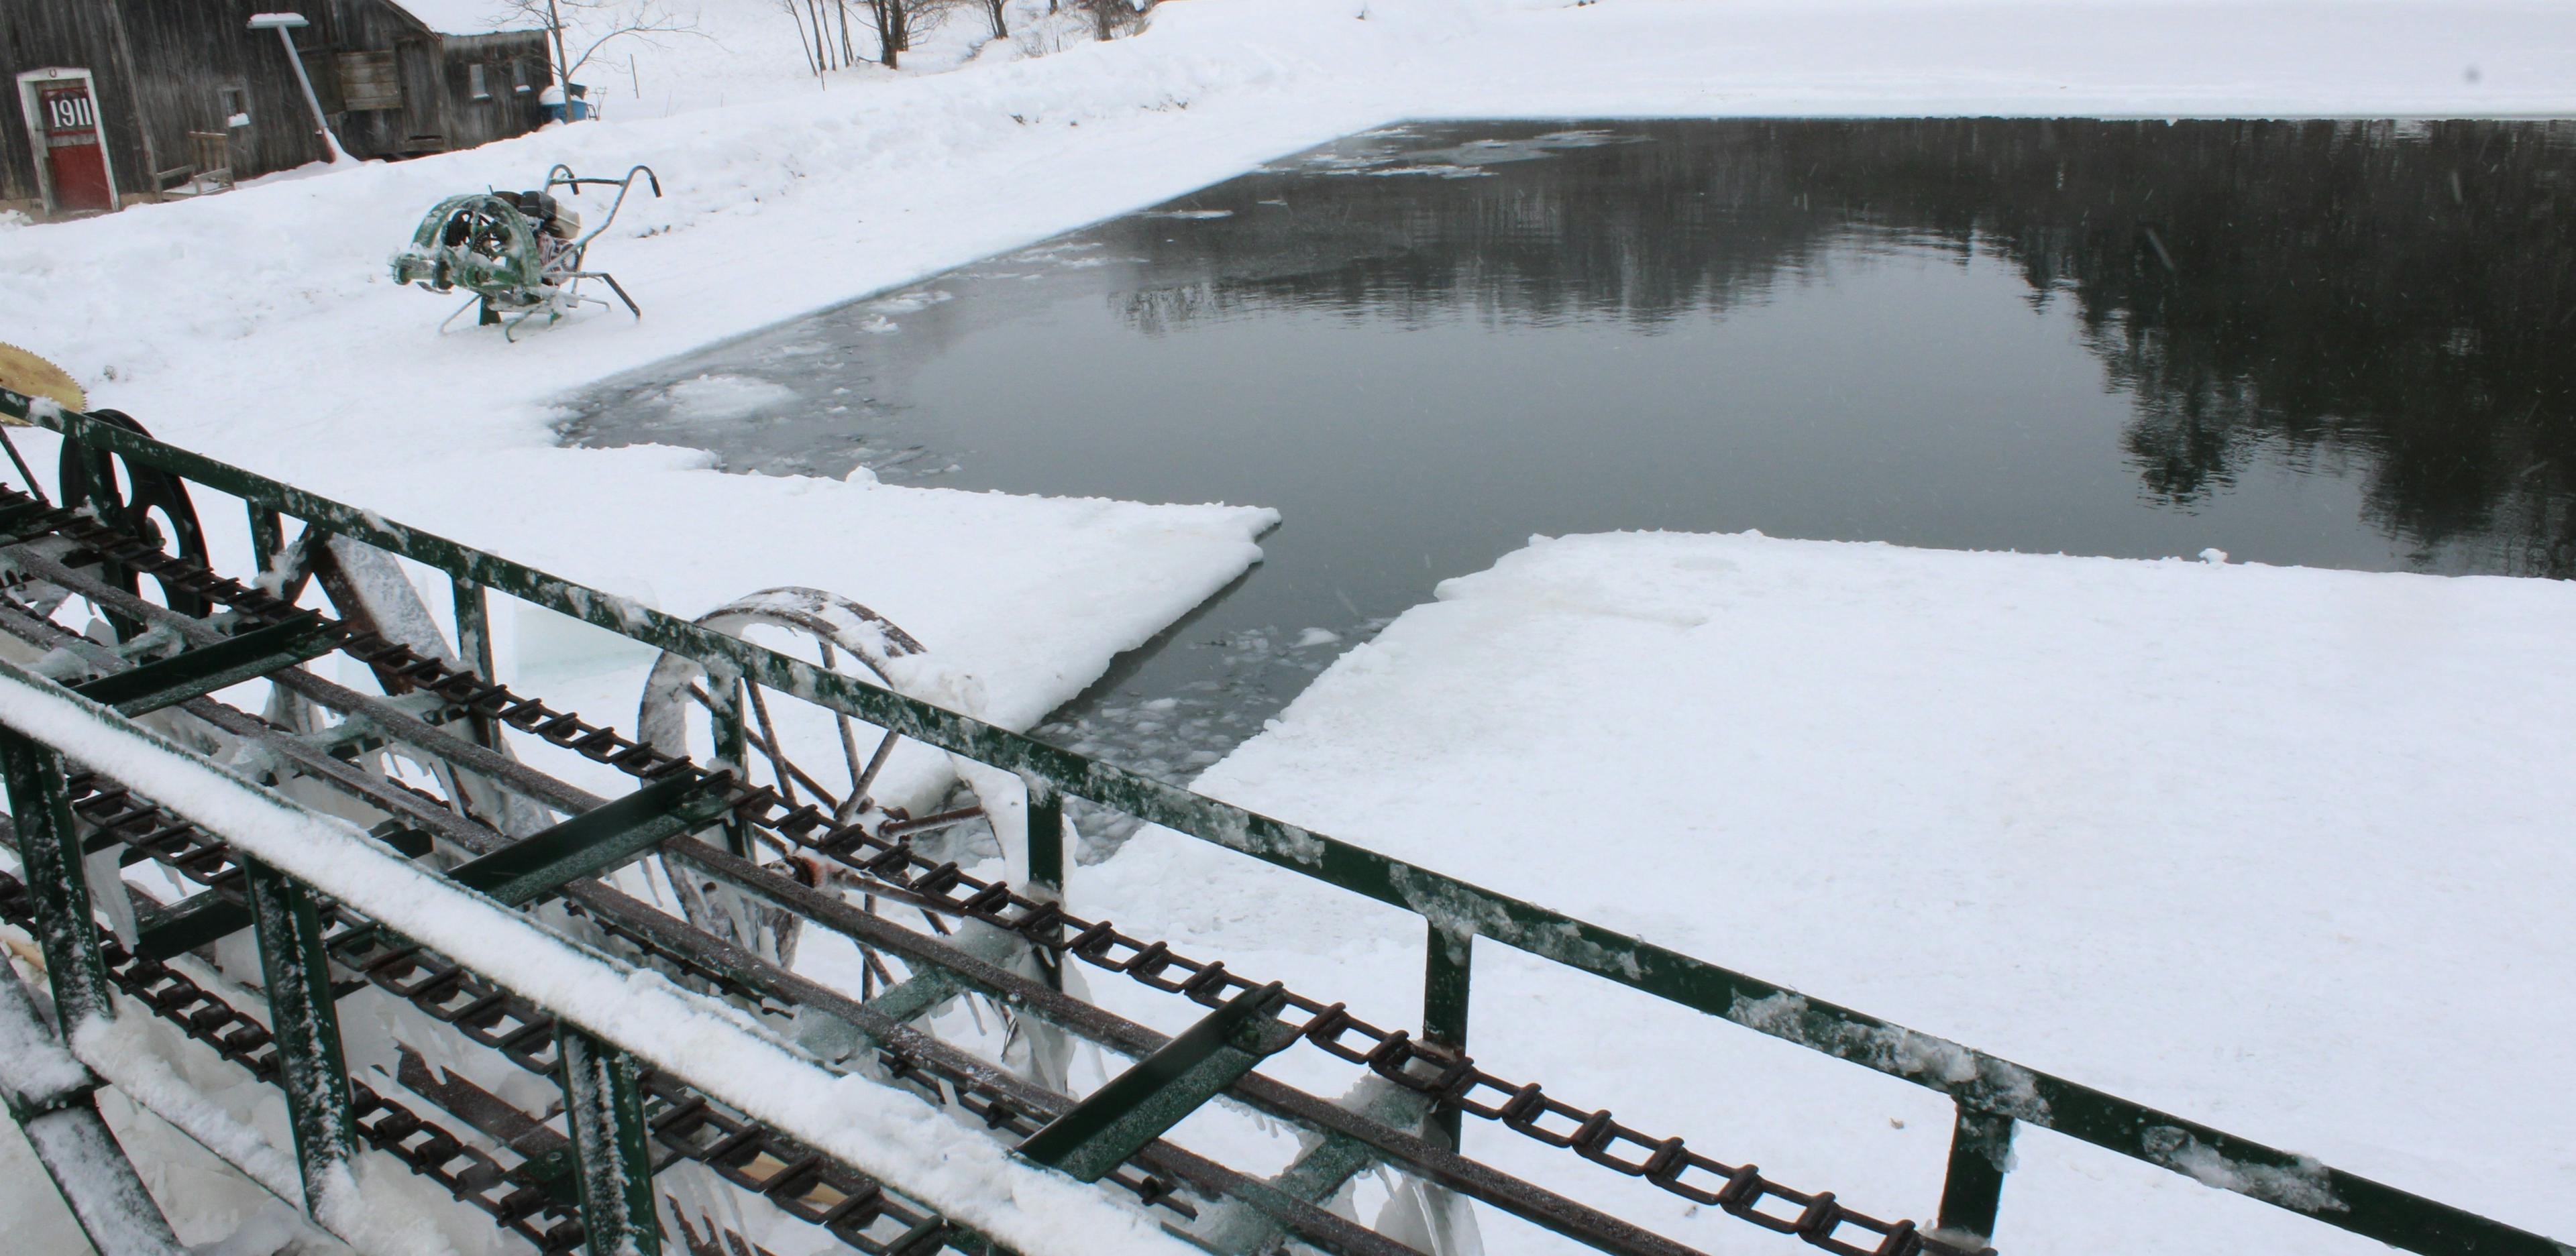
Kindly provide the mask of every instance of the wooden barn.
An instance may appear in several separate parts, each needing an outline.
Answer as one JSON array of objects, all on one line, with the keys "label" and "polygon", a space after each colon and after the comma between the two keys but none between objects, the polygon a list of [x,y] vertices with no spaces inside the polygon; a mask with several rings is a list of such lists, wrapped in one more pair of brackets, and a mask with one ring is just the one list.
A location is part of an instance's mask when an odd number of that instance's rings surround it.
[{"label": "wooden barn", "polygon": [[[326,151],[295,71],[300,62],[338,142],[356,158],[396,158],[468,147],[532,130],[544,122],[537,99],[552,77],[544,34],[534,29],[494,31],[491,0],[9,0],[0,6],[0,70],[15,87],[0,129],[0,208],[46,219],[108,211],[141,201],[220,190],[234,182],[324,159]],[[293,60],[275,29],[251,29],[253,14],[296,14],[306,23],[292,32]]]}]

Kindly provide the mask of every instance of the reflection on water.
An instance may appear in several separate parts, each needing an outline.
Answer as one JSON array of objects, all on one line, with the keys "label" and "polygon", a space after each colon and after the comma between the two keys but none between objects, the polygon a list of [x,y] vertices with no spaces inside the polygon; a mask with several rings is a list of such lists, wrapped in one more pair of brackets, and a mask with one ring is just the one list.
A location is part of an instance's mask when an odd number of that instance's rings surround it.
[{"label": "reflection on water", "polygon": [[1350,639],[1539,533],[1665,527],[2142,557],[2225,549],[2238,559],[2376,569],[2575,576],[2576,123],[1984,121],[1416,124],[1338,142],[1168,204],[618,382],[579,402],[564,431],[576,443],[666,442],[711,448],[734,469],[839,473],[864,464],[889,481],[1171,501],[1234,500],[1282,508],[1265,567],[1066,714],[1050,732],[1177,774],[1241,739]]}]

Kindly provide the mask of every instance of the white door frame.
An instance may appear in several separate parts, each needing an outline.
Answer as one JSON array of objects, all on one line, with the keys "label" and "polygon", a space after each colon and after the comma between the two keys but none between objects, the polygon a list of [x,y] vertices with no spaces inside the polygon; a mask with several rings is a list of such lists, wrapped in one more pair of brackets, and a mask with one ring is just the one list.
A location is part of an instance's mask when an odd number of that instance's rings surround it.
[{"label": "white door frame", "polygon": [[87,69],[51,67],[19,73],[17,83],[23,123],[28,135],[41,196],[47,215],[59,212],[46,141],[46,129],[39,112],[39,91],[41,86],[75,80],[85,85],[96,116],[95,124],[110,194],[109,213],[122,208],[121,191],[117,185],[112,156],[108,148],[103,103],[96,89],[93,73]]}]

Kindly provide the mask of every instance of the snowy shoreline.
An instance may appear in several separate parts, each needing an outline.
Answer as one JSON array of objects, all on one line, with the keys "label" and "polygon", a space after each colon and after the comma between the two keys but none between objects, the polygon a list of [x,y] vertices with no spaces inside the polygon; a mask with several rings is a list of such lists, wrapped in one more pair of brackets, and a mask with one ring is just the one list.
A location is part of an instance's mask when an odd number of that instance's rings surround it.
[{"label": "snowy shoreline", "polygon": [[[1024,727],[1256,560],[1268,510],[1044,499],[710,473],[703,455],[664,448],[562,450],[549,426],[566,391],[1171,197],[1333,137],[1410,118],[1799,116],[2565,117],[2576,113],[2576,8],[2540,4],[1854,3],[1835,6],[1611,0],[1578,8],[1504,0],[1185,0],[1136,40],[915,78],[842,77],[828,92],[773,90],[751,103],[556,130],[464,153],[295,179],[76,223],[0,230],[0,301],[35,314],[9,333],[169,440],[683,615],[768,584],[814,584],[869,602],[984,682],[995,721]],[[2097,1021],[2133,1038],[2060,1039],[2048,1028],[2096,984],[2045,965],[1984,995],[1910,980],[1973,967],[1977,954],[1903,958],[1778,926],[1835,921],[1852,886],[1777,873],[1798,903],[1750,903],[1714,921],[1698,899],[1657,903],[1615,924],[2359,1169],[2543,1231],[2569,1232],[2576,1179],[2541,1153],[2576,1110],[2502,1092],[2497,1077],[2559,1071],[2547,1048],[2576,1030],[2565,1002],[2531,1007],[2570,957],[2552,916],[2472,911],[2489,883],[2521,905],[2565,902],[2569,873],[2481,849],[2476,883],[2421,869],[2470,928],[2528,931],[2523,957],[2419,955],[2399,1011],[2429,1023],[2476,1009],[2475,1042],[2532,1052],[2502,1066],[2429,1033],[2384,1056],[2385,1035],[2334,1018],[2385,994],[2285,987],[2300,1017],[2249,1020],[2154,1056],[2142,1006]],[[1738,1087],[1706,1087],[1689,1045],[1720,1026],[1612,1000],[1502,955],[1488,963],[1478,1049],[1640,1113],[1685,1092],[1675,1128],[1718,1131],[1786,1176],[1920,1213],[1936,1195],[1946,1110],[1814,1061],[1749,1048]],[[596,256],[646,307],[642,322],[597,312],[515,344],[432,331],[451,303],[389,285],[383,263],[434,198],[482,186],[520,187],[558,159],[586,172],[653,163],[670,196],[631,204]],[[2364,1245],[2188,1182],[2032,1137],[2005,1198],[2006,1250],[2045,1233],[2069,1248],[2359,1251]],[[1479,604],[1511,617],[1520,565],[1475,577],[1346,659],[1284,724],[1206,777],[1210,789],[1400,854],[1406,834],[1358,783],[1441,766],[1442,747],[1345,771],[1316,729],[1394,652]],[[1164,903],[1142,879],[1221,857],[1173,838],[1081,875],[1076,895],[1130,896],[1177,938],[1225,939],[1242,966],[1405,1014],[1420,944],[1317,904],[1318,939],[1238,943],[1244,905],[1216,892]],[[2390,800],[2407,767],[2361,778],[2335,804],[2398,843],[2464,826],[2429,802],[2513,805],[2495,834],[2564,814],[2565,764],[2453,763],[2492,788]],[[1461,780],[1524,813],[1610,804],[1707,811],[1702,790],[1636,790],[1609,770],[1549,784],[1553,801],[1488,787],[1492,765],[1451,761]],[[2411,885],[2401,878],[2320,917],[2339,945],[2396,964]],[[1859,892],[1892,919],[1917,904],[1916,873],[1954,892],[1951,923],[1977,924],[1995,904],[1948,869],[1889,864]],[[2134,918],[2125,940],[2222,969],[2251,964],[2244,938]],[[1560,906],[1593,911],[1549,845],[1510,862],[1479,849],[1460,866],[1540,874]],[[1631,1043],[1512,1037],[1509,1024],[1561,1023],[1571,1014],[1634,1025]],[[614,716],[623,674],[575,676],[570,706]],[[2385,1127],[2356,1128],[2347,1094],[2418,1096]],[[1596,628],[1652,635],[1689,628],[1595,605]],[[2312,843],[2310,864],[2270,872],[2359,874],[2340,848]],[[2159,1004],[2175,1018],[2248,1014],[2243,998]],[[2191,741],[2176,740],[2154,779],[2188,790]],[[2040,948],[2120,974],[2136,951]],[[2565,685],[2545,670],[2511,697],[2536,712]],[[221,557],[247,551],[240,519],[210,516]],[[2505,740],[2474,724],[2456,728],[2460,755]],[[1854,769],[1838,794],[1885,793],[1886,779]],[[2244,916],[2278,912],[2287,896],[2246,895]],[[1787,743],[1745,748],[1752,761],[1798,757]],[[2213,878],[2232,876],[2228,850],[2201,850]],[[1759,554],[1797,543],[1705,539]],[[1667,789],[1699,769],[1673,763],[1654,776]],[[2526,712],[2537,755],[2556,727]],[[2051,905],[2130,888],[2093,883]],[[2231,569],[2188,579],[2264,582]]]}]

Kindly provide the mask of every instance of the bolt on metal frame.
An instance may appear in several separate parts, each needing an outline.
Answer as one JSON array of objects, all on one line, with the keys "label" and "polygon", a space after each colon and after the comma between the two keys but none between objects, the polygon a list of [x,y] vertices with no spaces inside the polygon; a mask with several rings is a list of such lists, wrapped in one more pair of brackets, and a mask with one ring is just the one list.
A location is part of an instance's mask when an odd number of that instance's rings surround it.
[{"label": "bolt on metal frame", "polygon": [[[979,882],[951,865],[916,869],[909,848],[848,836],[763,789],[744,789],[728,823],[766,828],[877,877],[887,897],[1002,928],[1060,964],[1067,955],[1218,1008],[1260,984],[1065,913],[1062,799],[1079,797],[1419,915],[1425,920],[1425,994],[1420,1036],[1361,1025],[1338,1007],[1287,994],[1299,1035],[1410,1090],[1429,1111],[1428,1139],[1348,1113],[1249,1072],[1224,1088],[1232,1098],[1325,1131],[1327,1140],[1269,1186],[1237,1179],[1214,1193],[1299,1220],[1296,1237],[1334,1251],[1367,1245],[1314,1219],[1312,1200],[1278,1198],[1302,1170],[1343,1180],[1307,1161],[1387,1162],[1607,1250],[1670,1253],[1690,1250],[1484,1168],[1454,1152],[1462,1115],[1470,1113],[1834,1252],[1974,1251],[1994,1229],[2015,1128],[2033,1124],[2181,1174],[2212,1161],[2293,1174],[2317,1191],[2272,1191],[2277,1174],[2239,1173],[2219,1186],[2408,1251],[2562,1256],[2567,1247],[2538,1235],[1576,919],[922,702],[166,444],[106,421],[0,390],[0,412],[50,428],[102,459],[111,455],[243,500],[264,564],[280,552],[283,516],[446,572],[458,590],[457,642],[489,676],[485,590],[495,590],[1020,777],[1029,784],[1031,886]],[[1478,936],[1947,1095],[1958,1112],[1936,1232],[1857,1217],[1824,1193],[1799,1194],[1689,1149],[1476,1068],[1466,1049],[1473,946]],[[734,852],[683,841],[662,848],[752,895],[903,957],[926,979],[999,996],[1142,1061],[1170,1043],[943,940],[895,927],[828,895],[764,873]],[[497,708],[472,699],[457,722],[474,742],[386,710],[369,714],[395,740],[443,739],[442,755],[543,804],[580,812],[600,803],[555,795],[488,749],[506,724],[621,766],[642,747],[513,695]],[[743,956],[717,963],[729,982],[839,1011],[873,1044],[903,1043],[903,1068],[972,1072],[903,1025]],[[33,916],[50,953],[67,934],[80,859],[45,861],[49,824],[19,826]],[[987,1095],[960,1103],[1000,1104],[1029,1131],[1070,1111],[986,1070]],[[27,759],[0,742],[17,815],[43,817],[61,809]],[[1151,1142],[1141,1196],[1154,1196],[1153,1166],[1180,1165],[1188,1153]],[[37,515],[24,505],[0,510],[0,544]],[[1171,1176],[1204,1189],[1230,1172],[1202,1164]],[[594,909],[604,889],[587,881],[554,889]],[[79,1000],[88,981],[78,960],[54,970]],[[153,563],[150,554],[101,559],[102,575]],[[455,677],[397,654],[392,663],[442,682]],[[589,1110],[613,1127],[623,1104],[601,1100]],[[310,691],[309,676],[290,670],[274,678]],[[620,924],[637,935],[664,927],[631,917]],[[1765,1199],[1787,1201],[1796,1215],[1761,1211]],[[1839,1237],[1856,1224],[1872,1245]],[[340,1127],[317,1115],[317,1138]]]}]

